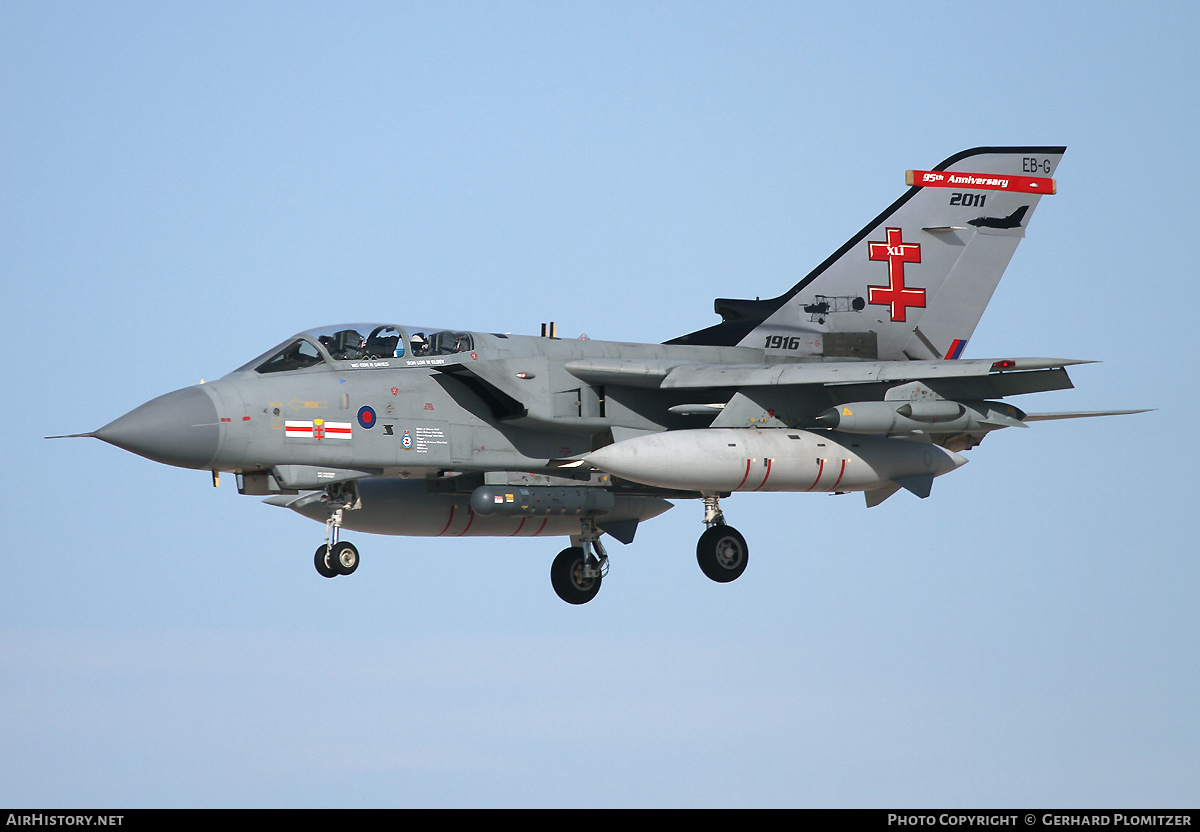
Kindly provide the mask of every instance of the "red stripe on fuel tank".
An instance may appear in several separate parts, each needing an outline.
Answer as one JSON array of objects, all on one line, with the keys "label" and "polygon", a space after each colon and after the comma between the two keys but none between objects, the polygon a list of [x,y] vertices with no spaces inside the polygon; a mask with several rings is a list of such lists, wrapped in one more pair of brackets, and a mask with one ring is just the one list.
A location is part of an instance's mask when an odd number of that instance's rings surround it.
[{"label": "red stripe on fuel tank", "polygon": [[455,505],[451,504],[450,513],[446,525],[441,532],[439,532],[437,536],[443,536],[449,528],[453,520],[455,509]]},{"label": "red stripe on fuel tank", "polygon": [[766,472],[761,483],[753,491],[757,491],[761,489],[765,484],[770,474],[773,461],[772,458],[766,458]]},{"label": "red stripe on fuel tank", "polygon": [[748,477],[750,469],[751,464],[751,460],[748,459],[746,463],[746,470],[742,479],[737,486],[733,490],[735,491],[740,490],[742,486],[746,481]]},{"label": "red stripe on fuel tank", "polygon": [[469,508],[469,517],[468,522],[465,528],[456,536],[461,536],[465,535],[473,523],[475,515],[473,508]]},{"label": "red stripe on fuel tank", "polygon": [[815,479],[813,484],[809,486],[809,488],[805,491],[812,491],[816,486],[819,482],[822,475],[825,460],[826,459],[822,458],[818,460],[819,462],[819,467],[816,479]]},{"label": "red stripe on fuel tank", "polygon": [[841,465],[841,469],[838,477],[834,484],[830,487],[830,491],[836,490],[837,485],[839,484],[844,475],[847,463],[847,460],[843,459]]}]

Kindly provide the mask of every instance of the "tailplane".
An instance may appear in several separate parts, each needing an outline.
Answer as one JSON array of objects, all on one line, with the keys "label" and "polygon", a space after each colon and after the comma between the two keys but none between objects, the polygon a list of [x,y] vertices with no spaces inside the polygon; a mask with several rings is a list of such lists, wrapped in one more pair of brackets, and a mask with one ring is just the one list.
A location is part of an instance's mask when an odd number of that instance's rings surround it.
[{"label": "tailplane", "polygon": [[955,359],[961,355],[1012,256],[1042,196],[1054,193],[1053,175],[1066,147],[980,147],[956,154],[929,171],[908,171],[909,190],[784,295],[768,300],[718,299],[714,305],[722,323],[666,342],[672,344],[732,345],[751,346],[793,357],[899,360]]}]

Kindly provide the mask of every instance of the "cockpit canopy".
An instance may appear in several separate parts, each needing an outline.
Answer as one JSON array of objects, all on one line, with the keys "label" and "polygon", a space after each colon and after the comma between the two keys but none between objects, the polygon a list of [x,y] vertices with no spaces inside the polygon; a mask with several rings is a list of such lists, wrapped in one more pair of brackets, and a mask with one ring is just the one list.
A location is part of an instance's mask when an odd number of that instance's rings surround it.
[{"label": "cockpit canopy", "polygon": [[323,363],[325,359],[311,343],[302,339],[297,339],[287,345],[255,368],[258,373],[274,373],[306,368]]},{"label": "cockpit canopy", "polygon": [[405,351],[403,344],[403,337],[399,329],[390,325],[376,325],[366,324],[310,330],[304,334],[319,342],[334,360],[346,360],[379,359],[403,356]]},{"label": "cockpit canopy", "polygon": [[399,327],[394,325],[366,323],[332,326],[306,331],[241,368],[245,370],[252,369],[261,374],[289,371],[313,367],[328,362],[355,362],[352,366],[396,366],[390,359],[449,355],[473,351],[475,338],[467,332],[424,327]]}]

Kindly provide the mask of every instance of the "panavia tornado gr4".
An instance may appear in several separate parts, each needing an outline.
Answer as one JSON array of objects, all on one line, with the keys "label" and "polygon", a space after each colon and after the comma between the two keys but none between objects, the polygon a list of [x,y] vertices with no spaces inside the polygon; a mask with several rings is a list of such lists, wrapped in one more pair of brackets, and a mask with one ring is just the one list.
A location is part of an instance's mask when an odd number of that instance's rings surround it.
[{"label": "panavia tornado gr4", "polygon": [[328,578],[352,574],[360,564],[357,548],[340,537],[343,530],[392,535],[570,537],[550,568],[553,589],[567,603],[582,604],[594,598],[610,565],[602,535],[630,544],[640,523],[667,511],[671,500],[700,500],[706,527],[696,546],[700,569],[715,582],[732,582],[748,567],[748,543],[727,521],[719,500],[736,492],[863,492],[869,508],[902,490],[927,498],[935,478],[954,471],[988,432],[1040,419],[1095,415],[1101,412],[1026,414],[1003,398],[1072,387],[1064,367],[1085,362],[1047,358],[962,358],[963,351],[1042,198],[1055,193],[1054,173],[1065,147],[977,147],[954,155],[927,171],[908,171],[908,190],[791,289],[768,300],[717,299],[718,324],[656,344],[558,339],[552,326],[539,337],[372,322],[323,327],[298,333],[217,381],[176,390],[143,405],[88,435],[170,466],[235,473],[239,491],[325,524],[325,540],[315,553],[316,571]]}]

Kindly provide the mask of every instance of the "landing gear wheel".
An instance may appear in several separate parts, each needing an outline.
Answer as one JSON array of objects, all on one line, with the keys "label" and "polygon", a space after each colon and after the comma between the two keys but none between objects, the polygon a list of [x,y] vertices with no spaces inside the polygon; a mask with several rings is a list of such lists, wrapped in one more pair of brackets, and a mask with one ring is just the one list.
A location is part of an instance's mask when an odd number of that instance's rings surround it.
[{"label": "landing gear wheel", "polygon": [[601,587],[601,578],[598,574],[591,578],[585,574],[589,566],[593,570],[599,570],[599,561],[593,556],[587,556],[586,561],[583,547],[572,547],[563,550],[553,561],[551,569],[551,581],[555,592],[565,602],[576,605],[587,603],[595,597]]},{"label": "landing gear wheel", "polygon": [[351,543],[343,541],[334,545],[331,559],[333,567],[339,575],[350,575],[357,569],[360,561],[357,549]]},{"label": "landing gear wheel", "polygon": [[742,575],[748,563],[748,549],[745,539],[737,530],[730,526],[719,524],[711,527],[702,534],[697,544],[697,561],[704,574],[713,581],[723,583],[733,581]]},{"label": "landing gear wheel", "polygon": [[327,544],[322,544],[316,551],[314,558],[314,564],[317,571],[322,577],[329,578],[334,578],[339,574],[329,553],[329,548]]}]

